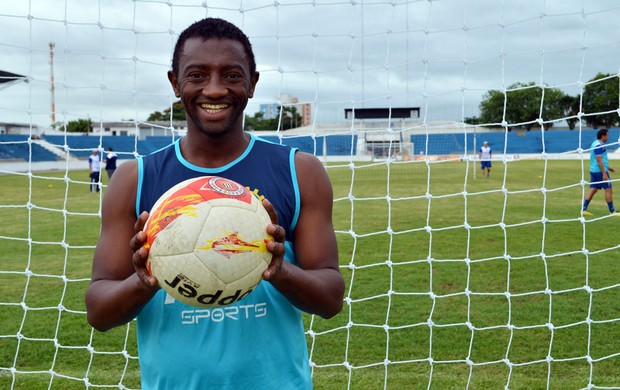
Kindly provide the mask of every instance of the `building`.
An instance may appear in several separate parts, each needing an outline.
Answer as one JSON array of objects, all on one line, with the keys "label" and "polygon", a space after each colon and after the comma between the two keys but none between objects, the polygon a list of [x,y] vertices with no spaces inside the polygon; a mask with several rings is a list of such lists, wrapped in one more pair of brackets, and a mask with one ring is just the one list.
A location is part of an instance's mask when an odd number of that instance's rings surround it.
[{"label": "building", "polygon": [[309,126],[312,122],[312,105],[309,103],[299,103],[298,98],[286,93],[281,93],[277,102],[272,103],[262,104],[259,106],[259,110],[263,115],[263,119],[275,119],[279,117],[281,105],[296,107],[298,113],[301,117],[301,126]]},{"label": "building", "polygon": [[360,134],[363,134],[363,142],[360,146],[364,145],[367,152],[371,155],[376,158],[396,157],[405,155],[410,156],[414,147],[405,135],[405,129],[411,127],[413,123],[420,118],[420,107],[388,107],[386,108],[345,108],[345,119],[354,123],[356,129],[360,130]]}]

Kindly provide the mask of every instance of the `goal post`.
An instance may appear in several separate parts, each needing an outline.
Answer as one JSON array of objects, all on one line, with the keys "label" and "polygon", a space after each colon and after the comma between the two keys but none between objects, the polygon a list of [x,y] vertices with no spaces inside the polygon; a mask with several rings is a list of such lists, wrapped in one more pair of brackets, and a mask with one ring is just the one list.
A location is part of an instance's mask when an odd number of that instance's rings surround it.
[{"label": "goal post", "polygon": [[[346,281],[344,309],[331,320],[303,314],[313,384],[318,389],[566,388],[605,389],[620,387],[620,276],[620,239],[616,233],[620,218],[611,216],[602,190],[594,196],[589,208],[593,216],[581,216],[582,203],[590,188],[589,160],[597,129],[590,125],[596,117],[609,126],[608,157],[613,168],[620,157],[618,120],[604,121],[620,112],[617,90],[602,88],[620,77],[618,29],[611,21],[620,20],[620,7],[605,1],[563,0],[513,2],[492,0],[388,1],[266,1],[140,0],[121,2],[7,1],[0,5],[1,46],[0,71],[0,389],[141,388],[135,321],[101,334],[87,325],[84,295],[90,282],[92,259],[100,230],[102,201],[109,179],[104,171],[95,184],[102,191],[91,193],[87,159],[94,149],[103,155],[113,145],[120,164],[163,147],[187,133],[186,123],[174,117],[176,99],[166,77],[177,35],[193,21],[206,16],[222,17],[241,27],[253,44],[260,78],[246,111],[246,119],[260,112],[264,120],[274,119],[274,128],[253,134],[316,155],[323,163],[334,187],[333,220],[338,242],[340,269]],[[535,90],[540,92],[535,118],[514,119],[521,108],[510,104],[511,92]],[[480,106],[488,91],[498,92],[500,119],[470,126],[468,118],[481,119]],[[555,88],[578,100],[577,110],[548,111],[545,101]],[[490,180],[480,180],[478,150],[486,139],[494,149]],[[585,90],[607,97],[607,106],[589,104]],[[18,74],[21,81],[4,88],[2,74]],[[531,83],[535,86],[512,88],[515,83]],[[85,125],[86,132],[71,131]]]}]

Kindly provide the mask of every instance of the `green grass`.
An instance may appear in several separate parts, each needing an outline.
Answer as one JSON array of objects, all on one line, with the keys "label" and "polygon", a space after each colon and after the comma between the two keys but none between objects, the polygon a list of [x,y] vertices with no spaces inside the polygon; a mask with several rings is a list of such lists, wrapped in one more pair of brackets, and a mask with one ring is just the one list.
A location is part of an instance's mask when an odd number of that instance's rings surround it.
[{"label": "green grass", "polygon": [[[463,162],[371,164],[329,167],[335,198],[334,218],[347,299],[342,313],[331,320],[305,317],[316,389],[487,389],[509,387],[513,389],[577,389],[589,386],[620,387],[620,346],[620,287],[617,218],[601,218],[608,214],[602,193],[597,194],[589,209],[596,215],[582,222],[579,213],[583,190],[580,184],[582,168],[580,161],[517,161],[506,164],[495,162],[490,179],[474,178],[472,167]],[[70,172],[68,181],[62,174],[0,175],[0,388],[39,389],[85,389],[84,377],[94,385],[140,387],[134,323],[105,333],[93,332],[85,319],[84,293],[89,281],[93,249],[99,233],[100,195],[88,193],[87,172]]]}]

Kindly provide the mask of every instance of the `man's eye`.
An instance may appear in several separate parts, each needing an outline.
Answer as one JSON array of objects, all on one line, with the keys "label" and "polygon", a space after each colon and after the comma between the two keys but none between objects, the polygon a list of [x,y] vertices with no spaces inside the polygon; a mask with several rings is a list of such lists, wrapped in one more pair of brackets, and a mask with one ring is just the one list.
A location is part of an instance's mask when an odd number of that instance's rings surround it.
[{"label": "man's eye", "polygon": [[203,78],[203,75],[199,73],[190,73],[188,76],[188,78],[193,79],[199,79]]}]

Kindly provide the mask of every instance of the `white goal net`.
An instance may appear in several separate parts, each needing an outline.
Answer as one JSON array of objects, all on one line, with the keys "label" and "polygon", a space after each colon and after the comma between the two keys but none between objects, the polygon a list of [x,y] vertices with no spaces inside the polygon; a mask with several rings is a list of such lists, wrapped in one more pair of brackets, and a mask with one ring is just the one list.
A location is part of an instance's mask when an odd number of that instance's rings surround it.
[{"label": "white goal net", "polygon": [[[620,218],[610,214],[603,190],[594,195],[586,217],[580,213],[590,184],[590,151],[598,129],[609,128],[609,166],[616,165],[619,134],[620,6],[607,0],[404,0],[400,1],[126,0],[80,2],[76,0],[25,0],[0,3],[0,333],[0,389],[140,388],[140,379],[134,322],[101,334],[87,324],[84,300],[100,223],[102,197],[108,181],[105,171],[91,189],[87,159],[94,148],[103,154],[112,146],[121,163],[155,150],[186,133],[185,122],[174,116],[176,99],[166,77],[177,35],[193,21],[208,16],[225,18],[238,26],[251,38],[261,79],[246,111],[246,123],[255,134],[317,155],[324,163],[334,188],[334,220],[346,289],[343,313],[329,320],[304,316],[313,381],[316,389],[567,389],[620,388]],[[492,149],[490,174],[480,168],[480,149],[486,140]]]}]

